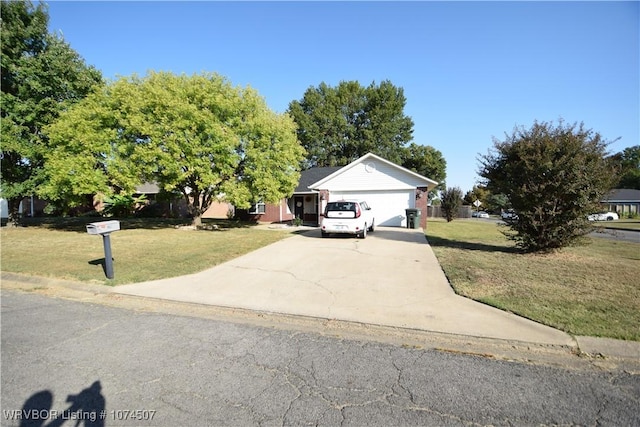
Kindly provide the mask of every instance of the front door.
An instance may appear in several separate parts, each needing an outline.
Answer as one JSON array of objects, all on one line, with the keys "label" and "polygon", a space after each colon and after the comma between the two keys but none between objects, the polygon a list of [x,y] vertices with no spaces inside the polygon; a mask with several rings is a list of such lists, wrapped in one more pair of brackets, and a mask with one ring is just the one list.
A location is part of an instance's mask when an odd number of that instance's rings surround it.
[{"label": "front door", "polygon": [[304,201],[303,196],[295,196],[294,199],[294,217],[299,219],[304,220]]}]

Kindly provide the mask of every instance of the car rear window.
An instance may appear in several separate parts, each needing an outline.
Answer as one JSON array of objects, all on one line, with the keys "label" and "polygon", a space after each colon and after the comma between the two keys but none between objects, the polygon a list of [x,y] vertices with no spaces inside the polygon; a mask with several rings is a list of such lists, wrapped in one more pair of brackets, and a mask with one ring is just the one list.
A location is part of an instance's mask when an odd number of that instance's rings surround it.
[{"label": "car rear window", "polygon": [[347,218],[353,218],[356,216],[357,208],[357,203],[353,202],[331,202],[327,204],[325,211],[325,216],[332,218],[338,217]]}]

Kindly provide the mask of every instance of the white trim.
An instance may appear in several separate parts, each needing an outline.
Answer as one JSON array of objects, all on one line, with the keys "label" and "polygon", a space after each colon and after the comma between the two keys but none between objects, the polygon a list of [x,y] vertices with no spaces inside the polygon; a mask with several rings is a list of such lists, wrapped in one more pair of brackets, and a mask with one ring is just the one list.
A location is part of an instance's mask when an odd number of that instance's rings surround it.
[{"label": "white trim", "polygon": [[261,215],[266,213],[266,204],[263,202],[258,202],[251,206],[248,213],[254,215]]}]

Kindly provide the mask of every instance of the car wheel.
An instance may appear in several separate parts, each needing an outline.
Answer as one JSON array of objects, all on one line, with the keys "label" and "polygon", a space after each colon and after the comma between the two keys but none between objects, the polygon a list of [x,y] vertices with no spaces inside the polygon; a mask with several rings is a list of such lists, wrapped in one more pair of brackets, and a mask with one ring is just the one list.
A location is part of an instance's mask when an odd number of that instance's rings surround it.
[{"label": "car wheel", "polygon": [[361,237],[362,239],[366,239],[367,235],[367,228],[368,230],[366,223],[361,233]]},{"label": "car wheel", "polygon": [[611,221],[615,219],[611,216],[608,216],[607,219],[607,221]]},{"label": "car wheel", "polygon": [[369,232],[374,232],[375,223],[373,220],[371,227],[369,227]]}]

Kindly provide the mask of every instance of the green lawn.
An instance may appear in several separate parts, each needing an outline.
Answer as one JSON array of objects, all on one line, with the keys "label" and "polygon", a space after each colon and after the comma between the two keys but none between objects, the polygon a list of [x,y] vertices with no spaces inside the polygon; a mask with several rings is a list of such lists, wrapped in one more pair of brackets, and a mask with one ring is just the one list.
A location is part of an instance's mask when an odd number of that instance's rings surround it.
[{"label": "green lawn", "polygon": [[438,220],[429,220],[427,237],[450,282],[457,293],[577,335],[599,336],[640,341],[640,244],[614,241],[602,238],[587,238],[588,245],[568,248],[556,253],[542,255],[517,253],[512,243],[500,233],[500,226],[490,222],[469,220],[456,220],[450,223]]},{"label": "green lawn", "polygon": [[282,230],[258,229],[247,224],[225,221],[217,221],[218,230],[188,230],[175,227],[181,222],[150,220],[122,220],[121,225],[122,230],[110,234],[115,278],[111,280],[106,279],[103,268],[104,254],[102,237],[86,234],[86,223],[100,219],[42,220],[26,227],[12,228],[3,227],[0,233],[1,243],[2,271],[96,283],[123,284],[178,276],[201,271],[289,236],[290,232]]}]

